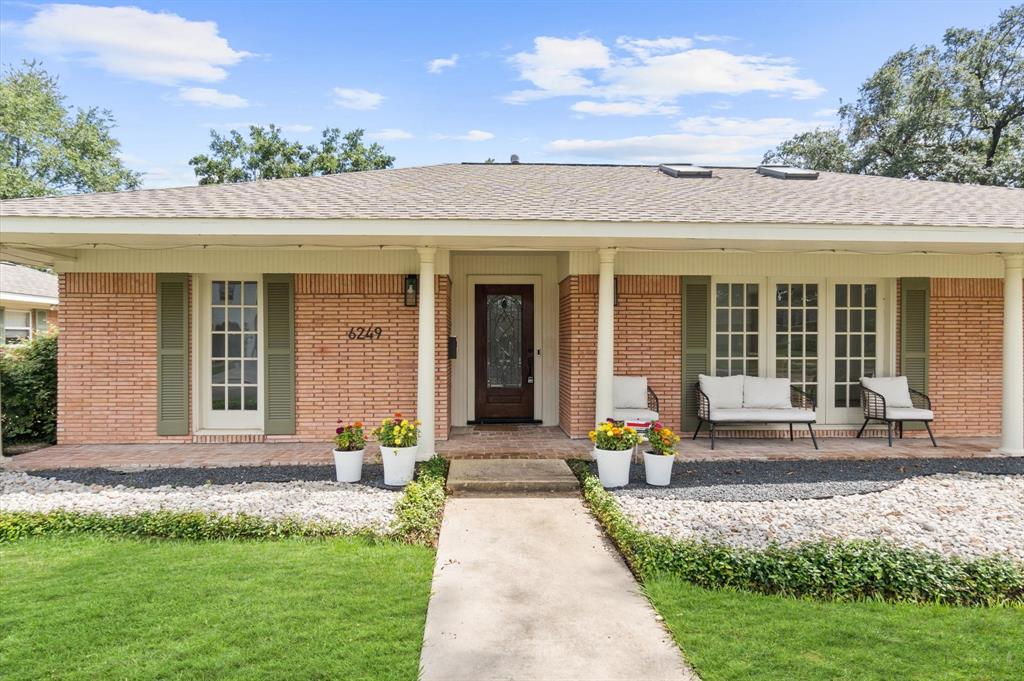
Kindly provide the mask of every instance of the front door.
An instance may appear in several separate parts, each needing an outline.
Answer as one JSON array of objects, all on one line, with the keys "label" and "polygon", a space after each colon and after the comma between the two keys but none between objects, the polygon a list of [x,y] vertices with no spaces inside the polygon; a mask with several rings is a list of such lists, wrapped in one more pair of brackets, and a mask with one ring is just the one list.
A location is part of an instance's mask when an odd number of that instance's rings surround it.
[{"label": "front door", "polygon": [[501,421],[534,420],[534,376],[533,285],[492,285],[488,284],[475,286],[475,416],[477,421],[497,420]]}]

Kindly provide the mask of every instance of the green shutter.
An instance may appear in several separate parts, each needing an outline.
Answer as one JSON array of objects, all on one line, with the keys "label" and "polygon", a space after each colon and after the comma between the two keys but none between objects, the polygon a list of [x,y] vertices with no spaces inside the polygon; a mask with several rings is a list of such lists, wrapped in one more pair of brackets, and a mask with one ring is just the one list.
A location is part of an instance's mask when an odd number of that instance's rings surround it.
[{"label": "green shutter", "polygon": [[265,274],[264,279],[265,338],[264,385],[265,403],[265,434],[272,435],[294,434],[295,430],[294,288],[293,274]]},{"label": "green shutter", "polygon": [[36,333],[41,333],[45,334],[49,330],[48,319],[48,310],[37,309],[35,312],[35,329]]},{"label": "green shutter", "polygon": [[710,301],[711,297],[710,276],[684,276],[681,283],[682,309],[682,327],[681,331],[682,347],[682,431],[693,431],[697,426],[697,404],[694,387],[698,380],[698,374],[710,374]]},{"label": "green shutter", "polygon": [[189,428],[189,402],[188,387],[189,383],[188,340],[188,274],[156,274],[157,298],[157,321],[158,373],[157,434],[162,435],[187,435]]},{"label": "green shutter", "polygon": [[929,313],[930,283],[928,278],[904,278],[901,280],[900,361],[901,373],[907,377],[910,387],[923,393],[928,393],[929,345]]}]

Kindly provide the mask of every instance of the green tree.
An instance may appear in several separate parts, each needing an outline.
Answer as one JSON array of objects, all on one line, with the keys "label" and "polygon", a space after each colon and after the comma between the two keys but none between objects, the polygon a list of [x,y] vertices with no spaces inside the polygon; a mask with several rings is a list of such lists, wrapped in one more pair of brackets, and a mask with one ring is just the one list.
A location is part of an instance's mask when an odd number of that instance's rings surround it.
[{"label": "green tree", "polygon": [[801,133],[765,154],[765,162],[786,162],[822,170],[836,170],[890,176],[1021,187],[1024,183],[1024,4],[1002,10],[996,23],[981,30],[953,28],[945,32],[942,46],[913,47],[891,56],[860,88],[857,100],[840,107],[838,129]]},{"label": "green tree", "polygon": [[50,75],[37,62],[25,62],[21,68],[8,67],[0,78],[0,199],[95,191],[112,191],[138,188],[142,176],[126,168],[118,156],[121,144],[110,134],[115,122],[110,111],[96,108],[72,109],[66,106],[56,78]]},{"label": "green tree", "polygon": [[280,128],[272,124],[266,127],[254,125],[249,127],[248,137],[233,129],[224,136],[211,130],[210,154],[200,154],[191,158],[189,162],[201,184],[216,184],[304,176],[328,175],[337,173],[389,168],[393,166],[395,158],[386,154],[382,146],[376,143],[367,145],[363,142],[364,130],[358,129],[343,134],[338,128],[326,128],[318,145],[305,145],[285,139]]}]

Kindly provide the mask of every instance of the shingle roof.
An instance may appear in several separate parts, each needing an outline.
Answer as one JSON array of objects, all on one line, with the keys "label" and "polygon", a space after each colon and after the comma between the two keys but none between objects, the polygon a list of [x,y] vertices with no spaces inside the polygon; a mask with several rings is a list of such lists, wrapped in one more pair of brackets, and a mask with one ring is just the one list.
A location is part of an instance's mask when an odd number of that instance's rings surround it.
[{"label": "shingle roof", "polygon": [[0,296],[11,293],[54,298],[58,298],[58,277],[54,274],[28,267],[7,263],[0,263]]},{"label": "shingle roof", "polygon": [[673,178],[650,166],[522,164],[449,164],[441,165],[234,184],[11,200],[0,202],[1,216],[125,218],[280,218],[429,220],[434,219],[716,223],[765,223],[1003,227],[1024,228],[1024,190],[822,172],[816,181],[769,178],[749,168],[715,168],[713,178]]}]

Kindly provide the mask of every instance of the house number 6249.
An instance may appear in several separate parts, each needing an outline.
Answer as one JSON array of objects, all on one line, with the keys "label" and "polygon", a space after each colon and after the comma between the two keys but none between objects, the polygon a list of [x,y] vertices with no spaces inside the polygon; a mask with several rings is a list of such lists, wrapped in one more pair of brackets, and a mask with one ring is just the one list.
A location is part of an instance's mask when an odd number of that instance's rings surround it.
[{"label": "house number 6249", "polygon": [[372,341],[378,339],[382,336],[382,328],[378,326],[374,327],[365,326],[358,326],[356,327],[350,327],[348,334],[348,338],[354,340],[367,340]]}]

